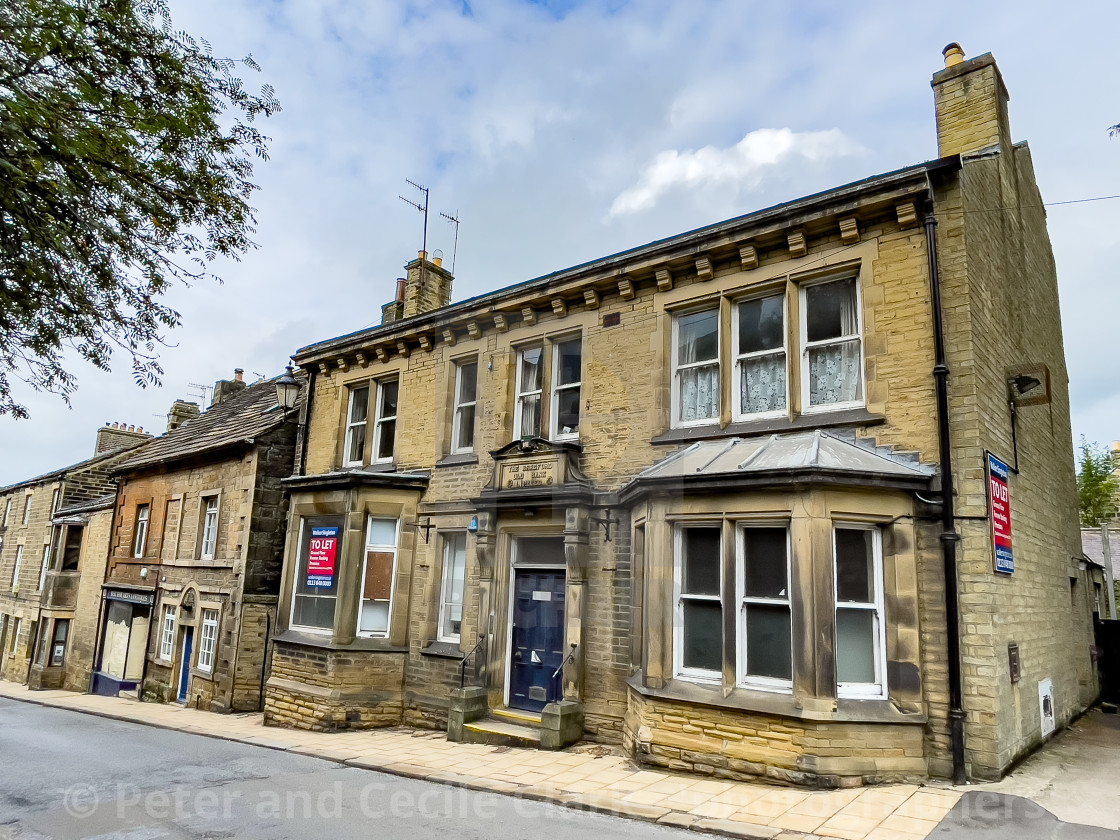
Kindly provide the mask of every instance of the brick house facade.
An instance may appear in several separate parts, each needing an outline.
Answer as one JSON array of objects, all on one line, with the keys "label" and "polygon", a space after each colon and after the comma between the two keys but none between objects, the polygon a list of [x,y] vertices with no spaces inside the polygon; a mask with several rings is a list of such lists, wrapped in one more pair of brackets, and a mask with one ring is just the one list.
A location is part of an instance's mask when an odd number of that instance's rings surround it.
[{"label": "brick house facade", "polygon": [[274,617],[288,504],[279,482],[292,473],[296,413],[278,408],[274,379],[246,386],[239,375],[217,383],[210,409],[172,429],[116,468],[119,486],[114,505],[107,574],[103,589],[94,692],[111,694],[136,689],[143,698],[160,702],[178,701],[220,712],[259,709],[269,627]]},{"label": "brick house facade", "polygon": [[[965,61],[957,48],[933,78],[940,158],[672,237],[452,305],[449,273],[421,253],[380,326],[305,347],[294,357],[309,378],[290,509],[265,722],[321,730],[402,724],[443,729],[464,740],[508,737],[555,747],[579,737],[623,744],[639,762],[718,775],[830,786],[956,774],[995,779],[1043,738],[1048,717],[1060,727],[1096,697],[1089,580],[1078,566],[1079,540],[1066,372],[1055,269],[1029,149],[1011,141],[1004,84],[990,54]],[[1012,574],[995,572],[988,454],[1008,465],[1015,566]]]}]

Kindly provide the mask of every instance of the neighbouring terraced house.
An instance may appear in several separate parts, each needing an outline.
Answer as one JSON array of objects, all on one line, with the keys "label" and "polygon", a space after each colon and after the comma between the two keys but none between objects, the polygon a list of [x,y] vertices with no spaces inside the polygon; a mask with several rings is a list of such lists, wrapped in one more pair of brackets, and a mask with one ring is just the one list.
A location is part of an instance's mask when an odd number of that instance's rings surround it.
[{"label": "neighbouring terraced house", "polygon": [[117,484],[97,635],[97,656],[91,690],[107,695],[134,690],[145,700],[176,701],[216,711],[242,711],[260,709],[267,640],[275,612],[287,511],[281,480],[291,474],[297,412],[279,407],[275,379],[246,384],[239,369],[232,380],[217,381],[212,405],[201,414],[193,403],[176,402],[169,419],[169,431],[114,467]]},{"label": "neighbouring terraced house", "polygon": [[[54,520],[60,512],[73,506],[84,511],[114,491],[110,470],[132,450],[152,437],[141,430],[114,422],[98,429],[94,456],[79,463],[0,489],[0,678],[27,683],[35,688],[62,688],[64,669],[89,677],[89,644],[75,639],[75,616],[78,605],[79,578],[87,578],[99,586],[104,574],[104,555],[80,560],[76,545],[81,527],[75,519],[69,540],[60,539]],[[80,677],[74,676],[66,687],[85,689]]]},{"label": "neighbouring terraced house", "polygon": [[309,382],[299,438],[272,663],[264,704],[267,723],[324,730],[404,724],[447,729],[452,738],[561,745],[579,737],[621,744],[641,763],[712,774],[829,786],[942,776],[996,778],[1096,697],[1091,618],[1092,581],[1080,553],[1067,382],[1055,268],[1029,149],[1011,139],[1005,86],[991,54],[968,59],[952,44],[934,81],[937,158],[682,234],[452,304],[450,272],[421,252],[377,326],[305,347],[294,356]]}]

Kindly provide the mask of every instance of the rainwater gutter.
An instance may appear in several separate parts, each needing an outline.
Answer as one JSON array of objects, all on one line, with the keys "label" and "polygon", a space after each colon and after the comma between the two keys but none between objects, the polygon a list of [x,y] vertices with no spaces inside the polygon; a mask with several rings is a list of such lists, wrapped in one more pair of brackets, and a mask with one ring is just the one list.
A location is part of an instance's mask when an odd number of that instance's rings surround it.
[{"label": "rainwater gutter", "polygon": [[959,595],[957,568],[957,547],[961,537],[955,529],[954,491],[950,431],[948,385],[950,370],[947,362],[936,238],[937,221],[934,210],[934,188],[929,180],[929,203],[923,218],[927,249],[935,348],[935,365],[933,371],[936,393],[941,489],[941,540],[945,583],[945,607],[946,611],[950,737],[954,784],[966,784],[965,739],[960,643]]}]

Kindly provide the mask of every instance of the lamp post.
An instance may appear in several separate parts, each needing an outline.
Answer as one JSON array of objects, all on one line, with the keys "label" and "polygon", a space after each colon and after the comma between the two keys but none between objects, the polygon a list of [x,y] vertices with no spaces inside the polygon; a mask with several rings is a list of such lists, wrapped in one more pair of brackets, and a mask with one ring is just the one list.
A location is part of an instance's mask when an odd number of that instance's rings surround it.
[{"label": "lamp post", "polygon": [[297,401],[300,388],[300,384],[294,378],[292,365],[287,365],[285,374],[275,382],[277,405],[286,412],[294,408]]}]

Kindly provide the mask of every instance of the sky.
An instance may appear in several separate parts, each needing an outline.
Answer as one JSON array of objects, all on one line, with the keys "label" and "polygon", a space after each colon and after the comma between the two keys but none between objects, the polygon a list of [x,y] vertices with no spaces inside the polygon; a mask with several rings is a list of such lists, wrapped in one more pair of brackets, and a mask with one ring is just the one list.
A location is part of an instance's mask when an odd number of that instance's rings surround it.
[{"label": "sky", "polygon": [[[92,456],[98,426],[118,421],[161,432],[174,399],[202,399],[200,388],[243,368],[248,379],[277,374],[299,347],[376,324],[399,276],[421,246],[421,214],[398,198],[419,199],[407,178],[430,188],[429,250],[440,248],[455,271],[454,299],[459,300],[691,229],[937,156],[930,76],[943,66],[942,47],[958,40],[969,57],[993,52],[1008,87],[1013,137],[1029,141],[1044,201],[1060,202],[1120,194],[1120,141],[1106,130],[1120,120],[1114,35],[1120,28],[1120,4],[1097,0],[913,3],[745,0],[420,0],[170,0],[174,25],[211,42],[216,54],[238,58],[251,53],[263,71],[243,74],[248,88],[272,84],[284,110],[262,124],[271,141],[271,160],[256,167],[257,248],[240,259],[212,266],[225,282],[176,287],[166,300],[183,318],[162,351],[163,386],[143,389],[134,384],[126,358],[118,356],[111,374],[74,362],[80,385],[69,409],[57,396],[16,388],[32,419],[0,418],[0,487]],[[1120,200],[1051,205],[1047,215],[1059,276],[1075,435],[1103,443],[1120,437],[1120,365],[1111,352],[1120,300]],[[439,212],[460,218],[457,249],[454,228]]]}]

